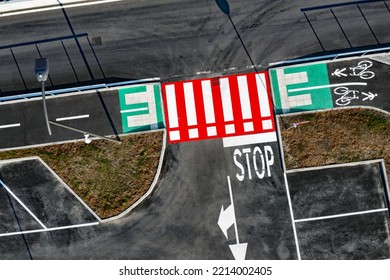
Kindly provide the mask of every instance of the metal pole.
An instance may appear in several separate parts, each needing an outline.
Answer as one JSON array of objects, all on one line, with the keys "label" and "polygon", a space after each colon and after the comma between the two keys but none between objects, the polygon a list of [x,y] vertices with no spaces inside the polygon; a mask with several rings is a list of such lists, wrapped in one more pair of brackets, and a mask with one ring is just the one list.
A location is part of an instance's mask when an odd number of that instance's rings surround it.
[{"label": "metal pole", "polygon": [[121,144],[121,141],[107,137],[99,135],[86,131],[72,127],[52,121],[49,121],[50,124],[64,128],[70,130],[77,132],[83,133],[84,135],[87,134],[100,138],[104,140],[107,140],[112,142]]},{"label": "metal pole", "polygon": [[45,119],[46,122],[49,135],[52,135],[50,126],[48,118],[47,110],[46,106],[45,91],[45,87],[44,83],[46,82],[42,81],[41,84],[42,82],[42,95],[43,107]]}]

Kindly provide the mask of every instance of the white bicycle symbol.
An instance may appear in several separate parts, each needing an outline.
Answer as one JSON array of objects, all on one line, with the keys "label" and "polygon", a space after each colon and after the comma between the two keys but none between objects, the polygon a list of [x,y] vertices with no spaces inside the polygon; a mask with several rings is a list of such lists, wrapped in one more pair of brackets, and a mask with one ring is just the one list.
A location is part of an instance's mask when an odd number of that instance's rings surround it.
[{"label": "white bicycle symbol", "polygon": [[[335,103],[339,106],[346,106],[350,104],[352,100],[356,99],[360,99],[359,98],[356,94],[360,92],[356,90],[351,90],[347,87],[338,87],[334,89],[334,94],[339,95],[341,95],[341,97],[336,100]],[[352,93],[352,95],[349,94]]]},{"label": "white bicycle symbol", "polygon": [[374,77],[375,75],[375,73],[371,71],[366,71],[374,64],[370,61],[360,61],[357,65],[356,67],[350,67],[350,70],[353,72],[349,75],[352,76],[358,76],[362,79],[370,79]]}]

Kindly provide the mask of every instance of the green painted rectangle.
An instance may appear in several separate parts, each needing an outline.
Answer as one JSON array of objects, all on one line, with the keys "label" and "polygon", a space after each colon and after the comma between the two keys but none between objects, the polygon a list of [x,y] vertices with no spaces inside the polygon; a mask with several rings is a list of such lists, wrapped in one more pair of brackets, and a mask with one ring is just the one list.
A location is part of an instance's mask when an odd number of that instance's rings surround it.
[{"label": "green painted rectangle", "polygon": [[[164,121],[160,86],[157,82],[153,84],[148,84],[131,86],[124,88],[118,90],[122,122],[122,127],[123,133],[128,133],[133,132],[150,130],[160,128],[164,128]],[[128,100],[129,105],[126,102],[126,96]]]},{"label": "green painted rectangle", "polygon": [[[333,108],[332,95],[329,84],[328,72],[326,64],[320,63],[322,64],[313,64],[309,65],[288,67],[280,70],[272,69],[270,74],[277,114],[283,113],[306,111]],[[292,100],[303,98],[303,96],[309,97],[311,101],[311,104],[300,105],[294,104],[297,102]],[[307,89],[310,87],[314,87],[316,86],[325,86],[325,88]],[[287,92],[293,89],[302,89],[296,92]],[[291,74],[294,75],[294,79],[290,78]],[[304,81],[306,77],[308,81]]]}]

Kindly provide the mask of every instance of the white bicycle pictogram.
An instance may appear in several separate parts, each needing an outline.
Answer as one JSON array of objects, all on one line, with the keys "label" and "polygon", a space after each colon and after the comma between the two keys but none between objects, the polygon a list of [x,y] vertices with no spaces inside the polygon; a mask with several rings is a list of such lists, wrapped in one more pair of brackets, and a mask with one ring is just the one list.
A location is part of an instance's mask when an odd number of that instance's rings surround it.
[{"label": "white bicycle pictogram", "polygon": [[362,79],[370,79],[374,77],[375,75],[375,73],[371,71],[368,71],[369,68],[372,67],[373,63],[371,61],[365,60],[364,61],[360,61],[355,67],[350,67],[350,70],[353,72],[349,75],[352,76],[358,76]]},{"label": "white bicycle pictogram", "polygon": [[359,99],[360,98],[356,95],[360,92],[356,90],[351,90],[347,87],[338,87],[334,89],[334,94],[339,95],[341,95],[341,97],[336,100],[335,103],[339,106],[346,106],[350,104],[352,100],[357,99]]}]

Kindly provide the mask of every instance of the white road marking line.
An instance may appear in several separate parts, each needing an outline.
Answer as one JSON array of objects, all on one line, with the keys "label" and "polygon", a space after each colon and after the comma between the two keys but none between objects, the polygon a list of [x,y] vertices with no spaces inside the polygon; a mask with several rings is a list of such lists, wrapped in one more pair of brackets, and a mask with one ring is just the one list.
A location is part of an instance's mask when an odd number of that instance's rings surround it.
[{"label": "white road marking line", "polygon": [[258,94],[258,98],[260,107],[260,113],[262,117],[267,117],[271,116],[269,100],[266,85],[265,75],[263,74],[256,74],[256,82]]},{"label": "white road marking line", "polygon": [[0,237],[10,236],[26,234],[37,233],[46,232],[63,230],[68,229],[79,228],[83,227],[94,226],[99,224],[99,222],[95,222],[91,223],[88,223],[75,225],[58,227],[48,228],[35,230],[21,231],[17,232],[5,233],[0,234]]},{"label": "white road marking line", "polygon": [[247,76],[239,76],[237,77],[239,92],[240,100],[242,113],[243,119],[251,119],[252,117],[251,107],[249,93],[247,78]]},{"label": "white road marking line", "polygon": [[295,242],[296,244],[296,250],[297,252],[298,260],[301,260],[301,256],[300,252],[299,243],[297,235],[296,227],[294,217],[293,211],[291,198],[289,188],[286,172],[283,172],[284,176],[285,184],[286,188],[287,196],[289,207],[293,230]]},{"label": "white road marking line", "polygon": [[202,86],[202,90],[204,106],[206,121],[207,124],[214,123],[215,123],[214,107],[213,100],[211,85],[211,81],[209,80],[205,80],[201,82]]},{"label": "white road marking line", "polygon": [[47,229],[47,227],[36,217],[18,197],[8,188],[2,180],[0,180],[0,183],[11,196],[27,211],[44,229]]},{"label": "white road marking line", "polygon": [[41,7],[43,8],[35,7],[37,8],[32,7],[31,9],[18,11],[12,12],[4,11],[0,11],[0,17],[12,16],[40,12],[55,10],[65,8],[63,9],[86,6],[104,4],[114,2],[119,2],[124,0],[103,0],[105,1],[88,2],[71,4],[67,4],[62,7],[60,5],[52,7]]},{"label": "white road marking line", "polygon": [[367,83],[363,82],[352,82],[350,83],[346,83],[332,84],[326,85],[316,86],[301,88],[289,89],[288,91],[289,93],[292,92],[306,91],[311,90],[326,88],[337,87],[342,86],[359,85],[367,85]]},{"label": "white road marking line", "polygon": [[131,113],[140,111],[144,111],[148,110],[148,107],[144,107],[140,108],[130,109],[125,110],[121,110],[120,113]]},{"label": "white road marking line", "polygon": [[0,125],[0,129],[10,128],[14,127],[18,127],[22,125],[20,123],[16,123],[14,124]]},{"label": "white road marking line", "polygon": [[175,85],[171,84],[172,85],[167,85],[165,86],[167,105],[166,103],[168,113],[169,127],[171,128],[175,128],[179,126],[178,121],[178,114],[176,101],[175,92]]},{"label": "white road marking line", "polygon": [[233,112],[231,99],[230,90],[229,79],[227,78],[221,78],[220,81],[220,89],[223,108],[224,119],[226,122],[231,121],[233,121],[234,117],[233,116]]},{"label": "white road marking line", "polygon": [[60,122],[58,121],[73,120],[78,119],[89,118],[89,114],[84,114],[86,115],[69,116],[69,117],[56,118],[56,122],[57,121]]},{"label": "white road marking line", "polygon": [[301,219],[295,220],[295,223],[312,221],[330,219],[342,217],[352,216],[378,212],[389,211],[389,209],[387,208],[381,208],[379,209],[369,210],[365,211],[353,212],[350,213],[333,215],[316,217],[312,218]]},{"label": "white road marking line", "polygon": [[192,82],[187,82],[183,84],[184,90],[185,103],[187,115],[187,124],[190,126],[197,125],[197,118],[195,102],[194,97],[194,93],[193,86]]},{"label": "white road marking line", "polygon": [[224,148],[228,147],[232,147],[246,145],[261,143],[265,143],[276,142],[277,140],[276,136],[276,132],[269,132],[265,133],[251,134],[246,135],[227,137],[223,138],[223,146]]}]

